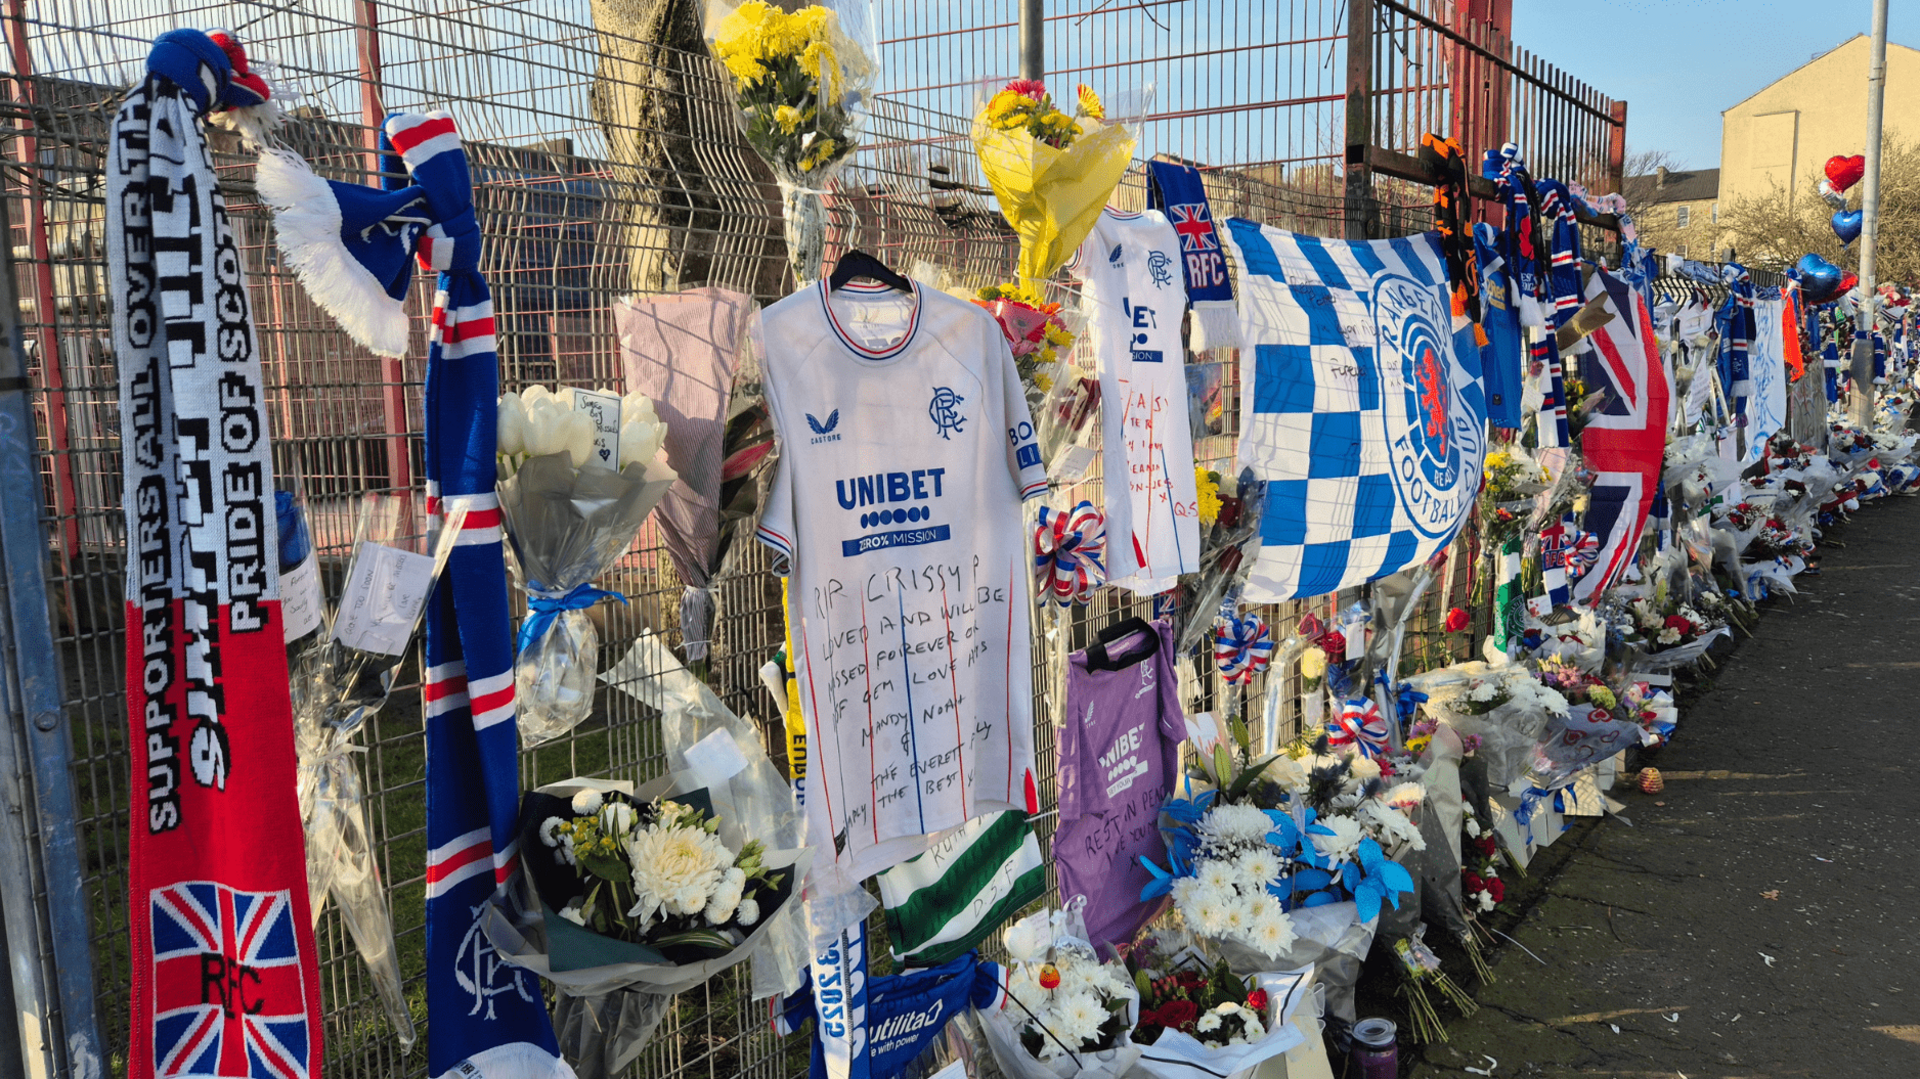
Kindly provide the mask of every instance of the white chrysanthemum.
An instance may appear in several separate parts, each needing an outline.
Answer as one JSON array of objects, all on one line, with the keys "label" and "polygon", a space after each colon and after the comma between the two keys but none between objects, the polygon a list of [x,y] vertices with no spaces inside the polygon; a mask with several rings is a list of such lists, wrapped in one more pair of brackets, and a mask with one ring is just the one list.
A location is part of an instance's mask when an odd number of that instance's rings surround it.
[{"label": "white chrysanthemum", "polygon": [[658,823],[629,835],[626,844],[637,901],[628,913],[649,922],[655,914],[688,915],[704,910],[732,866],[733,856],[717,837],[700,828],[676,827]]},{"label": "white chrysanthemum", "polygon": [[1256,1042],[1265,1037],[1266,1030],[1258,1015],[1251,1010],[1242,1009],[1242,1017],[1244,1026],[1241,1034],[1234,1039],[1234,1043],[1248,1043]]},{"label": "white chrysanthemum", "polygon": [[1314,845],[1321,855],[1337,863],[1350,860],[1364,835],[1364,830],[1359,822],[1350,817],[1336,816],[1322,818],[1317,822],[1333,834],[1327,835],[1317,834],[1312,837]]},{"label": "white chrysanthemum", "polygon": [[1218,1013],[1209,1011],[1201,1016],[1196,1025],[1197,1030],[1204,1033],[1219,1029],[1222,1024],[1222,1018]]},{"label": "white chrysanthemum", "polygon": [[1277,879],[1282,871],[1281,862],[1277,854],[1270,846],[1263,846],[1251,848],[1241,853],[1236,861],[1241,877],[1262,888]]},{"label": "white chrysanthemum", "polygon": [[1108,1015],[1098,996],[1091,992],[1060,993],[1056,998],[1054,1013],[1064,1040],[1076,1048],[1099,1039],[1099,1027],[1106,1022]]},{"label": "white chrysanthemum", "polygon": [[1403,847],[1415,850],[1426,850],[1426,843],[1418,827],[1401,811],[1376,799],[1369,801],[1356,808],[1355,815],[1365,829],[1385,847],[1397,854]]},{"label": "white chrysanthemum", "polygon": [[1233,900],[1223,904],[1225,909],[1223,936],[1238,937],[1247,932],[1253,926],[1256,916],[1256,911],[1250,908],[1249,897],[1236,895]]},{"label": "white chrysanthemum", "polygon": [[1239,875],[1233,862],[1223,859],[1211,859],[1198,864],[1195,878],[1204,888],[1211,892],[1221,892],[1231,890],[1236,887],[1239,881]]},{"label": "white chrysanthemum", "polygon": [[571,807],[575,814],[581,816],[591,816],[598,813],[603,805],[604,799],[602,792],[592,789],[586,789],[577,792],[572,796]]},{"label": "white chrysanthemum", "polygon": [[586,925],[585,917],[577,899],[562,908],[558,913],[565,919],[583,927]]},{"label": "white chrysanthemum", "polygon": [[1350,768],[1353,779],[1359,783],[1363,783],[1380,777],[1381,773],[1380,765],[1375,761],[1363,755],[1356,755],[1351,762]]},{"label": "white chrysanthemum", "polygon": [[705,907],[704,916],[709,923],[715,925],[723,924],[731,919],[743,896],[743,881],[734,879],[732,874],[739,872],[736,868],[724,876]]},{"label": "white chrysanthemum", "polygon": [[539,836],[543,844],[550,848],[557,848],[561,845],[558,833],[559,828],[565,823],[558,817],[548,817],[542,823],[539,830]]},{"label": "white chrysanthemum", "polygon": [[1203,935],[1217,936],[1226,931],[1230,909],[1229,902],[1221,896],[1210,891],[1203,891],[1188,909],[1183,911],[1196,929]]},{"label": "white chrysanthemum", "polygon": [[1419,783],[1406,782],[1396,785],[1380,797],[1381,801],[1397,808],[1406,808],[1419,805],[1425,800],[1426,789]]},{"label": "white chrysanthemum", "polygon": [[569,865],[577,865],[573,837],[569,834],[563,834],[559,836],[561,844],[558,854],[559,859]]},{"label": "white chrysanthemum", "polygon": [[1263,810],[1251,805],[1227,805],[1215,807],[1201,823],[1200,830],[1202,838],[1227,843],[1263,842],[1265,835],[1272,830],[1272,822]]},{"label": "white chrysanthemum", "polygon": [[750,927],[758,922],[761,914],[758,902],[755,898],[749,897],[741,900],[736,909],[735,916],[737,923],[743,927]]},{"label": "white chrysanthemum", "polygon": [[1278,904],[1272,904],[1255,922],[1246,937],[1248,943],[1270,957],[1278,957],[1293,946],[1296,936],[1290,916],[1279,909]]}]

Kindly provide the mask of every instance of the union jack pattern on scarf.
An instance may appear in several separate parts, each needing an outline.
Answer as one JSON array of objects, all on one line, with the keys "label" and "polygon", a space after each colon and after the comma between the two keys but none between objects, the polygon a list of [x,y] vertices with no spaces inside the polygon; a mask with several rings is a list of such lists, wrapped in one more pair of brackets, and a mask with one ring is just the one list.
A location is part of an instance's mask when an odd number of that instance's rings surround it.
[{"label": "union jack pattern on scarf", "polygon": [[309,1074],[309,1024],[292,905],[287,891],[260,893],[241,891],[213,881],[179,883],[150,893],[155,1008],[153,1048],[155,1076],[213,1075],[305,1079]]}]

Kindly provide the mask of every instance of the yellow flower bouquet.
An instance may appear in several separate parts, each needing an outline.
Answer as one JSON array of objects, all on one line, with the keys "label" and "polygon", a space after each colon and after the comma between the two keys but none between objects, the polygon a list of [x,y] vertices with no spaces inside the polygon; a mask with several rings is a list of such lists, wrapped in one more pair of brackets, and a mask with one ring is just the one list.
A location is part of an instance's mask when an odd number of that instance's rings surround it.
[{"label": "yellow flower bouquet", "polygon": [[1078,87],[1071,115],[1058,106],[1040,81],[1016,79],[986,98],[975,117],[971,134],[979,161],[1004,215],[1020,239],[1018,271],[1022,283],[1032,288],[1060,268],[1088,234],[1131,160],[1136,140],[1127,125],[1109,120],[1102,100],[1087,86]]},{"label": "yellow flower bouquet", "polygon": [[818,278],[825,244],[826,212],[822,195],[829,181],[856,150],[867,117],[870,86],[876,70],[866,0],[827,0],[788,12],[763,0],[710,0],[706,7],[707,40],[714,56],[726,70],[740,125],[747,141],[771,168],[781,190],[789,260],[798,283]]}]

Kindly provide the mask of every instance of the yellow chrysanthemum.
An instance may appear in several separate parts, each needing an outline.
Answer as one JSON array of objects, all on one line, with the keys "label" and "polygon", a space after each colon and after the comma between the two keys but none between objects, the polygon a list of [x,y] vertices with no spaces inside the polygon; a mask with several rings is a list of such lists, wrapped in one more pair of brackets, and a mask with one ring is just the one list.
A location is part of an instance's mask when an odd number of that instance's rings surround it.
[{"label": "yellow chrysanthemum", "polygon": [[790,105],[783,105],[776,108],[774,114],[775,121],[786,133],[791,133],[796,130],[802,118],[801,110]]},{"label": "yellow chrysanthemum", "polygon": [[799,63],[803,71],[812,76],[823,90],[822,95],[828,104],[838,104],[844,91],[842,72],[838,58],[832,45],[824,41],[813,41],[800,54]]},{"label": "yellow chrysanthemum", "polygon": [[1034,377],[1034,383],[1037,389],[1043,392],[1048,392],[1053,388],[1054,382],[1051,376],[1043,371],[1036,371]]},{"label": "yellow chrysanthemum", "polygon": [[1058,324],[1049,323],[1045,330],[1045,339],[1049,344],[1057,346],[1064,346],[1072,344],[1074,336]]},{"label": "yellow chrysanthemum", "polygon": [[1196,487],[1199,517],[1203,524],[1211,525],[1217,520],[1222,504],[1218,491],[1218,484],[1211,471],[1203,467],[1196,467]]},{"label": "yellow chrysanthemum", "polygon": [[1105,119],[1104,106],[1098,95],[1087,84],[1079,84],[1077,88],[1077,110],[1079,115],[1098,120]]}]

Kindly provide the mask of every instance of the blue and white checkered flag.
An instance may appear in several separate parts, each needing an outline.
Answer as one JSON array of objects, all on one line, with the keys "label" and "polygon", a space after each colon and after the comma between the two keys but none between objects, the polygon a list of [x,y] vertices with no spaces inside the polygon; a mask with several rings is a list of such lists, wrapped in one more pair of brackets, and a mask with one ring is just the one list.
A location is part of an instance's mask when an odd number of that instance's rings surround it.
[{"label": "blue and white checkered flag", "polygon": [[1300,235],[1235,218],[1227,221],[1227,237],[1240,270],[1242,414],[1240,461],[1268,483],[1260,553],[1245,593],[1249,603],[1324,595],[1420,564],[1450,542],[1475,505],[1486,448],[1486,407],[1478,348],[1469,321],[1452,315],[1439,236],[1435,232],[1383,241],[1329,240]]}]

